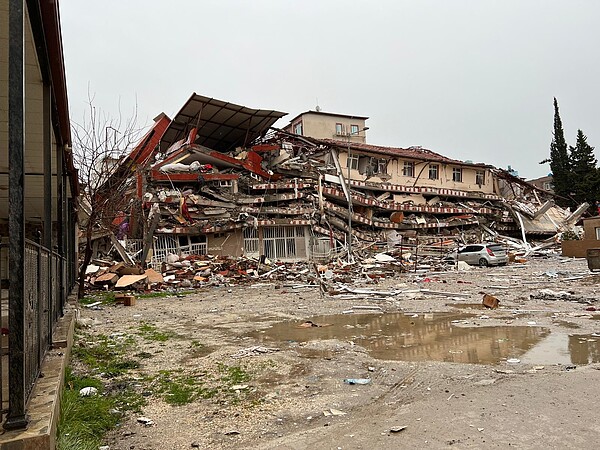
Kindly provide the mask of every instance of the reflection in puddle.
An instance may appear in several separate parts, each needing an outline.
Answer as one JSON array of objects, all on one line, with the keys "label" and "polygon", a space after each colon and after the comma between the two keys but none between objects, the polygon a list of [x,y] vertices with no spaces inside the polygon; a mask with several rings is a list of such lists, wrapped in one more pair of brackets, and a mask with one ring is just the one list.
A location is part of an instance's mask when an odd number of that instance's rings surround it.
[{"label": "reflection in puddle", "polygon": [[532,349],[522,356],[521,361],[528,364],[569,364],[582,365],[600,362],[600,336],[590,335],[570,335],[562,333],[553,333],[547,337]]},{"label": "reflection in puddle", "polygon": [[561,320],[555,320],[554,323],[559,326],[566,328],[572,329],[576,329],[580,328],[580,325],[577,324],[572,322]]},{"label": "reflection in puddle", "polygon": [[472,309],[485,310],[489,310],[481,303],[447,303],[446,306],[452,307],[460,309]]},{"label": "reflection in puddle", "polygon": [[368,350],[371,356],[379,359],[417,361],[428,360],[466,363],[495,364],[509,358],[519,357],[528,351],[549,334],[549,330],[539,327],[511,327],[507,326],[493,327],[461,327],[451,322],[458,320],[464,320],[474,316],[460,313],[440,313],[420,314],[416,317],[399,313],[392,313],[381,315],[344,315],[318,316],[310,318],[311,322],[332,324],[326,327],[297,328],[303,321],[277,323],[269,329],[254,332],[250,335],[266,345],[272,346],[274,342],[306,342],[316,340],[336,339],[346,341],[352,341]]}]

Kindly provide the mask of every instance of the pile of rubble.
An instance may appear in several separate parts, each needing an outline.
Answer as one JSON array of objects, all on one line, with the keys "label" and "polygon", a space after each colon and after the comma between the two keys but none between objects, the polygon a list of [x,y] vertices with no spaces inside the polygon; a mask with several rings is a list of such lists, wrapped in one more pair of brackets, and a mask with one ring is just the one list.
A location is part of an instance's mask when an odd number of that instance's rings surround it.
[{"label": "pile of rubble", "polygon": [[[182,289],[267,282],[290,287],[319,287],[325,292],[331,294],[339,291],[338,284],[350,285],[364,283],[376,283],[380,279],[394,277],[401,273],[427,273],[451,270],[469,270],[465,265],[457,263],[448,257],[449,253],[470,242],[479,242],[483,235],[471,231],[453,239],[445,237],[417,238],[407,240],[397,247],[389,249],[385,243],[367,245],[356,249],[351,258],[343,254],[326,263],[304,261],[286,262],[264,258],[218,256],[212,255],[185,255],[167,254],[157,271],[151,268],[146,269],[109,259],[94,259],[87,269],[87,287],[91,289],[114,290],[134,290],[141,291]],[[505,245],[511,262],[526,263],[531,256],[551,256],[560,254],[559,242],[554,238],[536,245],[525,243],[516,239],[499,235],[491,230],[480,229],[487,237]],[[117,257],[123,252],[124,244],[119,252],[114,249],[106,254]]]},{"label": "pile of rubble", "polygon": [[[538,188],[501,169],[481,163],[455,160],[421,147],[393,148],[341,140],[313,138],[270,128],[285,113],[253,109],[193,94],[173,120],[162,115],[136,148],[107,175],[106,190],[122,177],[127,179],[126,211],[120,211],[117,235],[127,241],[121,245],[113,233],[97,236],[116,248],[122,261],[129,266],[150,267],[164,279],[150,283],[189,286],[295,276],[294,267],[312,268],[313,263],[333,263],[337,270],[368,273],[371,278],[442,264],[445,254],[461,245],[488,240],[502,243],[519,258],[557,246],[562,232],[571,231],[588,207],[586,203],[573,212],[555,205],[551,193]],[[122,280],[106,265],[89,276],[91,285],[108,286],[143,284],[143,272]],[[374,255],[383,253],[394,260],[370,260]],[[99,259],[99,245],[94,245],[95,258]]]},{"label": "pile of rubble", "polygon": [[285,263],[241,257],[217,257],[209,255],[190,255],[182,258],[171,253],[162,265],[162,271],[157,271],[150,268],[144,270],[138,267],[125,266],[124,263],[117,263],[95,259],[88,267],[86,281],[89,289],[118,290],[134,290],[141,291],[179,288],[184,289],[208,286],[254,283],[264,280],[285,282],[294,281],[305,283],[314,282],[314,269],[309,263]]}]

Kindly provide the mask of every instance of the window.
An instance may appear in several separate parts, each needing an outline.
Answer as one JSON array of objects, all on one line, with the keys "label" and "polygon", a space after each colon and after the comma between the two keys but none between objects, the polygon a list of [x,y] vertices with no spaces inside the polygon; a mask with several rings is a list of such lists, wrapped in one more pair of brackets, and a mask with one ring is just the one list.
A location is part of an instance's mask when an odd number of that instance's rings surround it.
[{"label": "window", "polygon": [[373,173],[376,174],[387,174],[387,162],[389,162],[385,159],[372,158],[372,163]]},{"label": "window", "polygon": [[349,155],[348,158],[347,167],[350,167],[351,169],[358,170],[359,160],[359,159],[358,155]]},{"label": "window", "polygon": [[403,167],[403,175],[407,177],[414,177],[414,170],[415,166],[414,162],[405,161]]},{"label": "window", "polygon": [[453,168],[453,181],[456,182],[462,182],[462,168]]},{"label": "window", "polygon": [[259,256],[259,241],[257,229],[249,227],[248,228],[244,228],[243,232],[244,238],[244,251],[247,256]]},{"label": "window", "polygon": [[543,185],[543,189],[548,191],[553,190],[553,186],[552,182],[544,182]]},{"label": "window", "polygon": [[435,164],[430,164],[429,167],[429,179],[431,180],[435,180],[439,179],[439,165]]},{"label": "window", "polygon": [[600,228],[596,227],[595,229],[596,235],[596,240],[600,240]]},{"label": "window", "polygon": [[298,135],[302,135],[303,133],[303,131],[302,122],[299,122],[294,125],[294,133]]},{"label": "window", "polygon": [[264,255],[270,259],[290,259],[306,257],[305,231],[303,227],[267,227],[263,228],[263,241]]},{"label": "window", "polygon": [[464,248],[458,251],[460,252],[457,253],[465,253],[478,252],[482,250],[484,246],[480,245],[469,245]]},{"label": "window", "polygon": [[358,134],[359,132],[359,126],[357,125],[351,125],[351,129],[350,133],[353,134]]},{"label": "window", "polygon": [[335,127],[335,131],[336,135],[343,135],[343,125],[340,123],[336,123]]},{"label": "window", "polygon": [[477,170],[476,173],[476,185],[477,183],[480,187],[481,186],[485,184],[485,171],[483,170]]},{"label": "window", "polygon": [[232,187],[233,185],[233,184],[232,180],[219,180],[219,187]]}]

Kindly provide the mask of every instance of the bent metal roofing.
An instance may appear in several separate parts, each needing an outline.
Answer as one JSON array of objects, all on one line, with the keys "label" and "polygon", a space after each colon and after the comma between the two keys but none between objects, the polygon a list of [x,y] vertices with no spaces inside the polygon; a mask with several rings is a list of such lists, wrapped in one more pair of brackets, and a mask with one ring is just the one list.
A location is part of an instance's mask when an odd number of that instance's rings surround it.
[{"label": "bent metal roofing", "polygon": [[264,135],[277,120],[287,114],[279,111],[254,109],[224,101],[203,96],[193,93],[174,118],[162,137],[159,151],[164,152],[176,142],[187,137],[192,128],[197,128],[197,134],[196,143],[217,151],[226,152],[241,146],[245,147],[260,136]]},{"label": "bent metal roofing", "polygon": [[451,164],[484,167],[493,167],[483,163],[473,163],[452,159],[427,149],[419,147],[400,148],[392,147],[388,147],[356,142],[347,142],[331,139],[319,139],[304,137],[316,144],[330,146],[334,146],[340,149],[347,149],[349,144],[351,150],[396,157],[400,157]]}]

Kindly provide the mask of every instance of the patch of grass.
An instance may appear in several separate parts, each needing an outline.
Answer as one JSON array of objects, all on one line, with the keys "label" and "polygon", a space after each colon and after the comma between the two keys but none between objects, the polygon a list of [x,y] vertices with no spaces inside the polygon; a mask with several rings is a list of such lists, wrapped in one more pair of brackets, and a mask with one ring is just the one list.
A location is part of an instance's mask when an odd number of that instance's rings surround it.
[{"label": "patch of grass", "polygon": [[246,382],[251,380],[251,375],[244,369],[240,366],[228,366],[219,362],[218,369],[221,374],[220,380],[227,385],[234,385]]},{"label": "patch of grass", "polygon": [[116,303],[116,300],[114,292],[107,292],[103,293],[97,293],[93,295],[87,296],[79,300],[79,304],[86,305],[100,301],[105,305],[112,304]]},{"label": "patch of grass", "polygon": [[161,331],[155,326],[144,322],[140,325],[138,329],[140,334],[144,339],[152,341],[164,342],[177,335],[173,332],[167,331]]},{"label": "patch of grass", "polygon": [[142,407],[147,405],[147,400],[142,394],[138,392],[132,387],[130,382],[126,382],[112,387],[111,394],[114,396],[117,407],[120,411],[132,411],[136,413],[142,413]]},{"label": "patch of grass", "polygon": [[87,296],[80,299],[79,298],[79,303],[82,305],[87,305],[95,302],[98,301],[95,297]]},{"label": "patch of grass", "polygon": [[144,299],[159,298],[163,298],[168,297],[176,295],[175,294],[171,292],[150,292],[152,293],[138,294],[137,297],[139,299]]},{"label": "patch of grass", "polygon": [[104,373],[106,377],[111,378],[124,374],[129,370],[138,368],[140,364],[137,360],[124,359],[124,355],[126,351],[132,344],[132,340],[128,339],[116,340],[104,335],[86,336],[85,339],[94,339],[94,342],[84,341],[84,339],[79,340],[73,349],[73,355],[87,366],[93,372],[99,372]]},{"label": "patch of grass", "polygon": [[241,366],[230,366],[220,363],[214,370],[207,372],[186,373],[182,369],[171,371],[161,371],[154,377],[146,380],[154,394],[162,398],[166,403],[177,406],[188,404],[201,399],[211,399],[218,404],[238,404],[243,401],[249,406],[257,406],[262,402],[257,396],[256,390],[251,389],[233,390],[233,386],[251,381],[252,375]]},{"label": "patch of grass", "polygon": [[[61,414],[58,427],[57,444],[59,450],[97,450],[105,433],[117,425],[120,415],[112,413],[116,406],[114,397],[102,395],[103,387],[101,381],[86,377],[74,376],[69,368],[66,373],[65,385],[61,401]],[[98,388],[98,395],[83,397],[79,396],[79,389],[90,386]]]},{"label": "patch of grass", "polygon": [[199,379],[205,375],[204,373],[192,374],[184,374],[180,371],[176,372],[166,371],[160,371],[155,380],[156,387],[155,392],[161,396],[166,403],[178,406],[191,403],[200,398],[212,398],[219,391],[215,388],[206,387],[204,380]]}]

